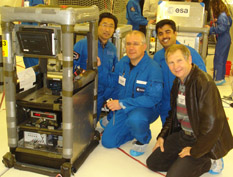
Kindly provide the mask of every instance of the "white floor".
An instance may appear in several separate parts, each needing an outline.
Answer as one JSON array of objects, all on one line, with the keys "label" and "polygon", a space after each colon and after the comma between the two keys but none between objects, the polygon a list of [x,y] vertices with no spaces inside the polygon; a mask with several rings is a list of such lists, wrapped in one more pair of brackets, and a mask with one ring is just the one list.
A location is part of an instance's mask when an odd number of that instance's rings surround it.
[{"label": "white floor", "polygon": [[[156,120],[151,126],[152,134],[153,136],[146,153],[138,158],[134,159],[130,157],[126,154],[124,152],[128,153],[131,146],[131,141],[121,146],[120,149],[107,149],[103,147],[100,143],[97,147],[88,157],[84,163],[74,175],[76,177],[136,177],[156,177],[165,176],[165,173],[156,173],[151,171],[144,166],[145,162],[147,158],[150,154],[153,146],[154,146],[156,137],[161,128],[161,124],[160,120]],[[4,102],[0,109],[0,148],[0,156],[1,160],[4,154],[9,151],[7,144],[6,115],[5,107]],[[13,177],[11,176],[24,177],[26,176],[35,177],[45,176],[39,174],[23,171],[17,170],[13,168],[9,169],[5,168],[1,162],[0,165],[0,176],[5,177]],[[204,177],[209,177],[213,176],[224,177],[232,177],[233,157],[233,149],[224,157],[224,161],[225,165],[223,172],[219,175],[211,175],[207,173],[201,176]],[[218,87],[220,92],[222,96],[226,96],[230,95],[232,91],[231,87],[231,83],[233,80],[233,76],[229,76],[225,78],[227,82],[222,86]],[[233,109],[228,104],[224,104],[227,117],[229,117],[229,123],[233,131]],[[207,60],[207,65],[208,71],[210,74],[213,66],[213,55],[208,55]],[[17,63],[19,67],[18,68],[22,69],[21,66],[23,66],[23,62],[20,59]],[[209,48],[209,53],[212,54],[214,53],[214,49]],[[0,103],[3,96],[0,92]]]}]

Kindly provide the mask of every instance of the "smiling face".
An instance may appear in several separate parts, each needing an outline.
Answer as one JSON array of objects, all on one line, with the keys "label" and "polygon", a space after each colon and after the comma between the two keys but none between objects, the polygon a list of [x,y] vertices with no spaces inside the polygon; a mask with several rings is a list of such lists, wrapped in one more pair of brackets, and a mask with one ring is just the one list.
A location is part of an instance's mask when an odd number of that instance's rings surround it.
[{"label": "smiling face", "polygon": [[143,58],[145,50],[146,50],[146,45],[142,35],[144,35],[139,32],[134,32],[136,33],[132,33],[126,36],[126,51],[127,55],[130,59],[131,63],[136,66],[140,61]]},{"label": "smiling face", "polygon": [[166,50],[170,45],[171,47],[171,45],[176,43],[177,32],[174,31],[171,27],[172,26],[165,24],[167,25],[162,26],[164,27],[158,28],[158,32],[157,35],[160,43],[165,49]]},{"label": "smiling face", "polygon": [[98,29],[98,36],[100,40],[104,43],[106,43],[107,42],[109,38],[111,38],[115,30],[115,24],[113,19],[109,18],[103,18],[99,24]]},{"label": "smiling face", "polygon": [[183,82],[186,77],[187,77],[191,70],[192,66],[192,59],[190,55],[188,58],[189,59],[185,59],[183,54],[182,54],[181,50],[177,50],[173,53],[168,53],[167,56],[167,63],[169,68],[171,72]]}]

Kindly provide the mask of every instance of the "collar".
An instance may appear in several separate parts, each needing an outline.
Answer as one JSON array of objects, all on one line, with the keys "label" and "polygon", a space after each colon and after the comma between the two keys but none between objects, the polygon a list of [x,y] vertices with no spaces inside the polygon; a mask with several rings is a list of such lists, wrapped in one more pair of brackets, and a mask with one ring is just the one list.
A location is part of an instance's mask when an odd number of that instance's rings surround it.
[{"label": "collar", "polygon": [[184,84],[187,85],[191,79],[191,78],[193,74],[193,72],[194,74],[197,67],[198,66],[192,63],[192,67],[191,70],[188,75],[184,80]]},{"label": "collar", "polygon": [[[149,57],[146,51],[145,50],[144,55],[137,65],[135,66],[134,67],[134,68],[142,64],[143,62],[144,64],[144,60],[145,61],[147,57]],[[130,63],[130,59],[127,55],[127,63],[130,64],[131,62]]]},{"label": "collar", "polygon": [[184,85],[185,82],[187,77],[183,80],[185,81],[183,83],[178,77],[178,83],[182,85]]},{"label": "collar", "polygon": [[107,43],[103,44],[105,43],[101,43],[103,42],[98,38],[98,43],[103,47],[101,48],[105,48],[106,47],[109,41],[107,41]]}]

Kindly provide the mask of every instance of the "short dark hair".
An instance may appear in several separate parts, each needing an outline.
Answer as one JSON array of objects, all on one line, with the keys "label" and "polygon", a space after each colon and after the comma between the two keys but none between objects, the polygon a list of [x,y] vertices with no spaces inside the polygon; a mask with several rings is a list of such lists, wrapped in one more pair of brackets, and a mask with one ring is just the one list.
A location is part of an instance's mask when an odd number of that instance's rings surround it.
[{"label": "short dark hair", "polygon": [[169,19],[162,19],[164,20],[160,20],[157,24],[156,22],[156,34],[158,34],[158,29],[163,27],[164,25],[168,25],[172,28],[175,33],[176,31],[176,25],[174,21]]},{"label": "short dark hair", "polygon": [[99,18],[98,25],[99,25],[103,18],[109,18],[113,20],[115,25],[115,30],[117,28],[118,20],[119,19],[115,18],[117,17],[112,14],[108,12],[103,12],[105,13],[101,13],[99,16]]}]

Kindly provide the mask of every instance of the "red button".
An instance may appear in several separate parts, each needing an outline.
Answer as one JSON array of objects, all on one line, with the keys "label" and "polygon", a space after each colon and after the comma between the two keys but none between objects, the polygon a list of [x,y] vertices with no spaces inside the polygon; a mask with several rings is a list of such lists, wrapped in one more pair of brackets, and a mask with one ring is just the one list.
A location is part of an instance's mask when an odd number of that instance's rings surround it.
[{"label": "red button", "polygon": [[63,8],[67,8],[69,6],[65,5],[62,5],[59,7]]}]

